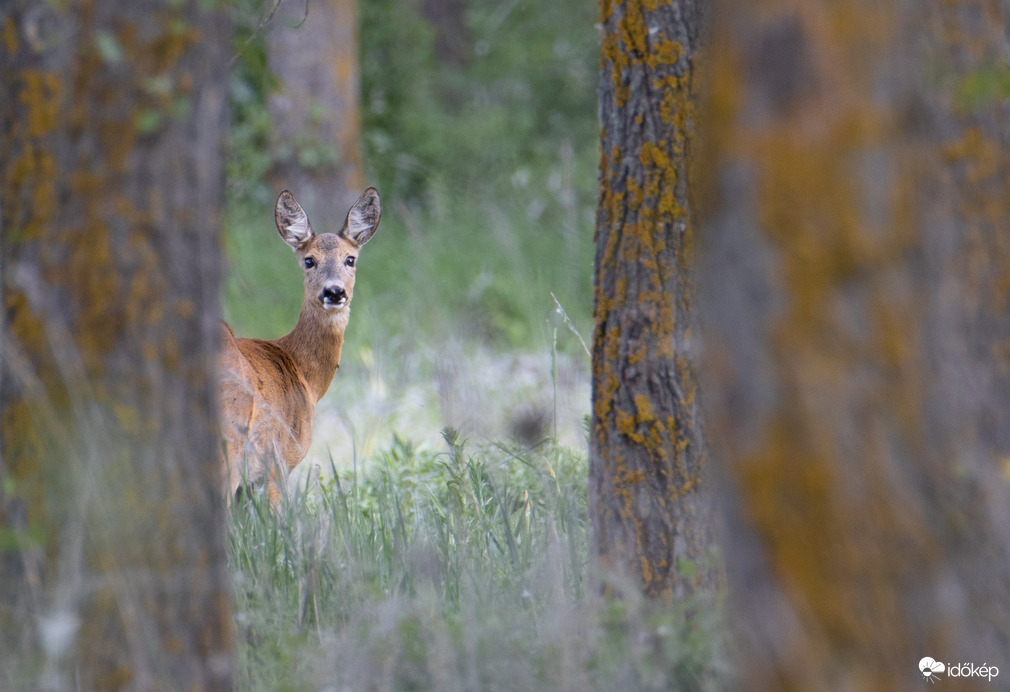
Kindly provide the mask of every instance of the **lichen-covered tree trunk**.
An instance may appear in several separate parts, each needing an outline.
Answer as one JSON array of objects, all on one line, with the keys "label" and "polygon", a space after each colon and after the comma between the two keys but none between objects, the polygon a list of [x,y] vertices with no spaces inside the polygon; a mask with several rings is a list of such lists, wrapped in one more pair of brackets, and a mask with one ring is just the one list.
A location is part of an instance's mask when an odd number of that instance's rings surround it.
[{"label": "lichen-covered tree trunk", "polygon": [[360,135],[357,0],[288,0],[280,4],[270,24],[267,35],[269,67],[278,80],[277,88],[269,96],[268,105],[273,125],[273,153],[275,161],[271,176],[276,188],[291,189],[306,208],[314,210],[315,218],[339,226],[349,206],[358,197],[363,187]]},{"label": "lichen-covered tree trunk", "polygon": [[730,619],[738,625],[741,677],[754,690],[906,689],[924,682],[917,663],[927,656],[945,664],[996,665],[1002,678],[1010,661],[1010,152],[1006,92],[1006,4],[993,0],[806,3],[800,0],[723,0],[715,16],[706,157],[711,175],[703,213],[704,275],[708,430],[725,488],[720,505],[728,510],[726,553],[733,604]]},{"label": "lichen-covered tree trunk", "polygon": [[711,585],[717,572],[710,557],[711,531],[705,472],[706,455],[695,376],[692,252],[695,231],[689,189],[688,156],[694,143],[695,65],[700,34],[701,2],[602,1],[600,110],[602,134],[594,290],[593,395],[590,452],[590,502],[596,554],[603,578],[619,591],[625,578],[648,596],[669,600]]},{"label": "lichen-covered tree trunk", "polygon": [[230,601],[224,537],[225,523],[218,488],[215,366],[220,260],[218,222],[222,197],[229,31],[225,10],[203,0],[80,0],[56,3],[39,0],[12,0],[0,6],[0,347],[0,685],[14,683],[17,689],[230,690]]}]

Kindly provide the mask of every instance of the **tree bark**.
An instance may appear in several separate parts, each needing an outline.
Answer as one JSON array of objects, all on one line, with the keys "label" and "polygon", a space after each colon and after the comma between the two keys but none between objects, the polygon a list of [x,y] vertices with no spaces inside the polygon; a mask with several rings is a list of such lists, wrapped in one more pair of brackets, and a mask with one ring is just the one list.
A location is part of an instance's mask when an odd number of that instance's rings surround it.
[{"label": "tree bark", "polygon": [[364,188],[360,136],[357,6],[356,0],[287,0],[281,3],[270,25],[267,36],[269,67],[280,83],[267,101],[274,128],[273,148],[275,163],[271,176],[276,188],[290,189],[326,230],[338,232],[347,210]]},{"label": "tree bark", "polygon": [[725,482],[721,505],[729,511],[726,550],[733,600],[730,619],[738,624],[741,678],[756,690],[900,689],[912,685],[920,659],[1005,666],[1010,645],[1010,500],[1007,481],[1010,455],[1010,309],[1010,206],[1004,5],[990,0],[805,3],[791,0],[725,1],[716,14],[706,159],[712,174],[705,198],[705,306],[710,434]]},{"label": "tree bark", "polygon": [[219,219],[222,200],[229,33],[226,11],[198,0],[81,0],[65,3],[11,0],[0,11],[0,291],[4,311],[0,320],[0,653],[1,664],[32,688],[172,690],[231,689],[231,628],[224,517],[219,491],[216,367],[220,262]]},{"label": "tree bark", "polygon": [[596,557],[609,589],[637,588],[649,596],[670,600],[714,584],[718,571],[710,557],[711,531],[705,472],[706,455],[695,372],[692,248],[695,231],[689,191],[691,182],[688,160],[694,141],[694,61],[699,49],[701,5],[695,2],[605,1],[601,3],[603,34],[601,53],[600,111],[602,136],[594,289],[593,395],[590,452],[590,503]]}]

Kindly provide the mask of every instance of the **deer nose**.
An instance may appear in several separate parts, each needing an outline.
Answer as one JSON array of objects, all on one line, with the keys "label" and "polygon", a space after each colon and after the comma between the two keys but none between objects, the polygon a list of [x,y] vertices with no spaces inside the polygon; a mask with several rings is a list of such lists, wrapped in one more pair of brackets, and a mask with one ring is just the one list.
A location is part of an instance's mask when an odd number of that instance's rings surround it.
[{"label": "deer nose", "polygon": [[324,307],[334,306],[339,307],[347,302],[347,295],[345,289],[341,286],[331,285],[324,287],[318,298]]}]

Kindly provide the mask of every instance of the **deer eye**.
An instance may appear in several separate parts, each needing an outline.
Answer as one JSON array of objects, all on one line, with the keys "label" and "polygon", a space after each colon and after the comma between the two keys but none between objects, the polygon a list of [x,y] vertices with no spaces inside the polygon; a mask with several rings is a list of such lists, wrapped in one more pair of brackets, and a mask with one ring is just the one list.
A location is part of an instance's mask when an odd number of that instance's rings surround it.
[{"label": "deer eye", "polygon": [[349,267],[354,267],[355,265],[356,258],[353,256],[348,256],[345,261],[345,265]]},{"label": "deer eye", "polygon": [[303,261],[304,266],[307,270],[316,266],[316,262],[313,257],[307,257]]}]

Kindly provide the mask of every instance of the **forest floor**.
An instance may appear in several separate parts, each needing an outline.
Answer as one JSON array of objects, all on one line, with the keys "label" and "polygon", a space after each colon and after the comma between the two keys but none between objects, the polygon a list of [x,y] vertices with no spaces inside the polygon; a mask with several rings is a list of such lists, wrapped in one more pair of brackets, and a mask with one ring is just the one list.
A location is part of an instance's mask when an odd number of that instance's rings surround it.
[{"label": "forest floor", "polygon": [[302,475],[316,465],[325,476],[331,461],[338,470],[348,469],[391,445],[395,436],[423,449],[443,450],[442,429],[457,429],[461,438],[480,443],[495,440],[509,440],[528,447],[552,437],[562,446],[585,451],[587,444],[585,421],[591,403],[588,355],[525,351],[497,353],[481,346],[451,342],[436,347],[426,346],[404,358],[377,354],[366,346],[353,358],[346,359],[328,392],[317,406],[312,447],[306,459],[292,475],[291,484],[301,483]]}]

